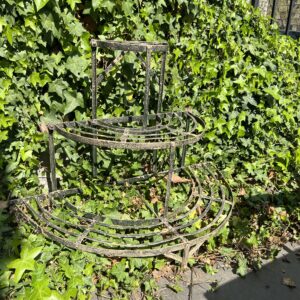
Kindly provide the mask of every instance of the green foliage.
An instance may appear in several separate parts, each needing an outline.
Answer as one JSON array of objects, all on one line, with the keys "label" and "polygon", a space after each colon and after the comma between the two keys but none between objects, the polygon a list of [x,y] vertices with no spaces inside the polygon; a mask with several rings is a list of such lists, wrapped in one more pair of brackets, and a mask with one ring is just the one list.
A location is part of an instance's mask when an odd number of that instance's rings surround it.
[{"label": "green foliage", "polygon": [[[211,0],[137,1],[94,0],[90,1],[72,0],[63,1],[47,0],[3,0],[0,5],[0,151],[1,187],[0,198],[7,198],[8,190],[12,196],[36,192],[39,184],[37,172],[40,167],[45,167],[46,136],[38,130],[44,123],[62,120],[82,120],[90,116],[90,53],[89,38],[94,37],[111,39],[168,40],[170,48],[167,65],[165,109],[168,105],[177,110],[190,105],[204,117],[208,128],[203,144],[196,145],[188,157],[188,162],[196,162],[203,159],[214,160],[224,171],[227,179],[234,188],[247,187],[254,184],[261,185],[260,193],[277,189],[282,191],[297,188],[293,178],[299,174],[300,158],[300,98],[299,41],[279,35],[276,24],[272,25],[247,3],[241,0],[215,1]],[[141,286],[150,295],[153,291],[153,283],[150,279],[145,281],[142,273],[152,268],[153,258],[144,261],[122,260],[113,264],[107,259],[60,248],[33,234],[32,250],[44,247],[41,256],[26,257],[23,252],[5,270],[2,276],[6,291],[20,297],[41,299],[65,297],[83,299],[88,297],[95,286],[102,291],[112,288],[120,298],[125,297],[134,288]],[[62,187],[82,184],[87,195],[98,190],[97,186],[88,187],[81,181],[90,171],[87,149],[68,143],[63,139],[57,139],[58,174],[62,176],[62,166],[66,168]],[[254,248],[272,233],[267,228],[258,232],[246,226],[249,215],[234,217],[229,229],[224,229],[219,238],[208,241],[212,252],[218,243],[242,242],[247,247]],[[128,86],[117,85],[108,97],[106,90],[101,91],[108,103],[100,103],[98,113],[123,114],[116,99],[124,97],[130,102],[141,86],[128,82]],[[26,228],[11,241],[13,252],[3,249],[13,257],[17,252],[18,240],[23,236],[28,237],[29,228]],[[273,215],[274,226],[280,228],[285,217],[278,212]],[[111,160],[102,152],[98,162],[105,169]],[[239,259],[240,274],[245,268],[245,263]],[[137,172],[137,165],[132,165],[131,172]],[[25,285],[31,276],[30,288]],[[131,111],[138,110],[133,105]],[[107,209],[113,211],[113,205]]]},{"label": "green foliage", "polygon": [[35,264],[34,258],[40,254],[42,250],[42,247],[32,248],[34,249],[28,249],[27,247],[23,247],[20,254],[20,258],[17,259],[11,262],[6,266],[11,269],[15,269],[14,275],[14,279],[15,283],[19,282],[23,274],[26,270],[34,270],[34,262]]},{"label": "green foliage", "polygon": [[243,255],[239,255],[237,259],[238,261],[237,275],[238,274],[241,276],[245,276],[247,273],[248,269],[247,265],[247,261],[245,257]]}]

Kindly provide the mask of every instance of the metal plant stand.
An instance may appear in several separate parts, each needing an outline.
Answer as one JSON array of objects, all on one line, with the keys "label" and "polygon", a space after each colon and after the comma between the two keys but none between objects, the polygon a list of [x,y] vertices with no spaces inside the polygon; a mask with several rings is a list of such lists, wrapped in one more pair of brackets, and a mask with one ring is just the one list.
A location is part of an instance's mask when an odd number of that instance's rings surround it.
[{"label": "metal plant stand", "polygon": [[[15,206],[20,214],[30,223],[46,236],[68,247],[108,256],[127,257],[144,257],[160,255],[179,261],[185,267],[189,258],[197,251],[204,241],[217,232],[227,222],[233,207],[233,200],[230,188],[215,167],[208,163],[201,163],[185,166],[186,147],[197,142],[201,139],[205,125],[201,118],[189,110],[181,112],[162,112],[164,78],[166,58],[168,47],[167,43],[124,41],[101,41],[92,39],[91,43],[92,49],[92,119],[79,122],[75,121],[48,125],[51,185],[51,193],[14,200]],[[85,197],[80,189],[59,190],[56,177],[54,134],[55,132],[73,141],[91,146],[92,171],[93,176],[97,177],[97,148],[152,151],[152,162],[151,171],[140,176],[128,178],[116,183],[123,185],[125,196],[127,187],[141,185],[141,190],[145,188],[138,197],[139,205],[148,211],[146,215],[141,214],[138,207],[129,218],[122,219],[122,207],[120,210],[121,218],[115,218],[86,209],[85,204],[79,207],[76,199]],[[145,70],[145,85],[142,114],[99,119],[97,117],[97,98],[98,86],[128,52],[135,52]],[[151,58],[153,53],[161,55],[157,102],[150,106],[150,85],[153,74],[151,67]],[[109,65],[104,68],[98,76],[97,48],[117,54]],[[154,190],[157,185],[162,193],[153,201],[149,201],[146,196],[149,186],[145,185],[150,180]],[[168,151],[168,167],[161,170],[157,163],[160,150]],[[172,200],[177,191],[182,197],[176,203]],[[89,202],[85,198],[84,203]]]}]

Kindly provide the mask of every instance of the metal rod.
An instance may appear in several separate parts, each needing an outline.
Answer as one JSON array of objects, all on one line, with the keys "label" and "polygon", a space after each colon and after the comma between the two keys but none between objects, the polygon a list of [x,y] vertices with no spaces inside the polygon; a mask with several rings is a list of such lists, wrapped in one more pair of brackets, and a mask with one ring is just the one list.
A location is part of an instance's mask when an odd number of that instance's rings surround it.
[{"label": "metal rod", "polygon": [[146,127],[147,127],[148,123],[149,105],[149,101],[150,85],[150,77],[151,59],[151,49],[147,47],[146,55],[147,53],[146,62],[146,72],[145,87],[144,106],[144,115],[143,126]]},{"label": "metal rod", "polygon": [[122,53],[111,62],[109,66],[104,69],[104,74],[100,74],[98,77],[96,81],[96,86],[97,86],[101,83],[104,78],[106,74],[108,74],[115,65],[121,61],[124,56],[124,52],[122,50]]},{"label": "metal rod", "polygon": [[[96,64],[96,47],[92,47],[92,119],[96,119],[97,117],[97,98],[96,94],[97,90],[97,83]],[[97,159],[97,150],[95,145],[93,145],[92,148],[92,174],[94,178],[97,174],[97,169],[96,165]]]},{"label": "metal rod", "polygon": [[190,269],[191,274],[190,277],[189,291],[188,300],[192,300],[193,298],[193,277],[194,269],[192,266]]},{"label": "metal rod", "polygon": [[[184,145],[182,149],[181,165],[181,167],[184,167],[185,163],[186,154],[187,150],[187,145]],[[189,130],[190,122],[190,118],[186,117],[186,126],[185,131],[188,132]]]},{"label": "metal rod", "polygon": [[49,134],[49,153],[50,167],[51,185],[51,192],[56,191],[57,189],[56,169],[55,155],[55,151],[53,135],[53,130],[52,128],[48,128]]},{"label": "metal rod", "polygon": [[167,52],[164,52],[162,58],[161,67],[161,71],[159,81],[159,93],[158,100],[157,113],[159,113],[161,112],[162,100],[163,96],[164,78],[165,68],[166,58]]},{"label": "metal rod", "polygon": [[[166,58],[167,52],[164,52],[162,56],[161,67],[159,82],[159,93],[158,98],[157,113],[159,113],[161,112],[162,100],[163,96],[164,78],[165,68]],[[157,171],[157,150],[154,150],[153,155],[153,172],[156,173]]]},{"label": "metal rod", "polygon": [[96,47],[92,47],[92,84],[92,118],[95,119],[96,119],[97,105],[96,90],[97,92],[97,85],[96,64]]},{"label": "metal rod", "polygon": [[93,177],[96,177],[97,173],[97,147],[93,145],[92,148],[92,173]]},{"label": "metal rod", "polygon": [[273,0],[272,10],[271,15],[271,25],[274,21],[275,16],[277,5],[277,0]]},{"label": "metal rod", "polygon": [[169,167],[169,171],[167,181],[167,187],[165,199],[164,208],[164,217],[167,217],[168,211],[168,204],[170,196],[170,193],[172,178],[174,170],[175,151],[175,145],[171,145],[170,150],[170,156]]},{"label": "metal rod", "polygon": [[187,243],[184,248],[183,250],[183,254],[181,267],[182,269],[186,269],[187,267],[189,257],[190,245]]},{"label": "metal rod", "polygon": [[157,173],[157,162],[158,164],[157,159],[158,155],[157,154],[157,150],[155,150],[153,151],[152,164],[152,171],[153,173]]},{"label": "metal rod", "polygon": [[252,5],[257,8],[258,6],[259,8],[259,0],[252,0]]},{"label": "metal rod", "polygon": [[291,17],[292,9],[294,6],[294,1],[296,0],[290,0],[290,2],[288,14],[287,25],[286,24],[285,34],[288,35],[291,21]]}]

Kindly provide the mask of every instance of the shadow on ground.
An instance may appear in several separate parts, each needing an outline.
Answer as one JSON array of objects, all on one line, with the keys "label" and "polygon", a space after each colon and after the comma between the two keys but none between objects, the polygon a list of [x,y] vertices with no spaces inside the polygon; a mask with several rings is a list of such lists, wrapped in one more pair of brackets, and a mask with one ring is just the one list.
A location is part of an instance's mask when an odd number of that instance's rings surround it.
[{"label": "shadow on ground", "polygon": [[[251,255],[251,245],[247,245],[247,239],[253,231],[259,236],[261,227],[267,229],[274,244],[266,239],[264,247],[265,253],[259,254],[259,258],[271,257],[277,253],[275,260],[263,259],[261,268],[256,271],[250,272],[243,278],[236,274],[234,270],[228,266],[226,267],[221,263],[216,274],[212,275],[206,273],[202,270],[200,265],[194,267],[192,275],[190,270],[184,274],[182,280],[179,284],[183,289],[182,291],[177,293],[168,288],[172,283],[165,278],[158,283],[161,288],[160,297],[164,300],[181,300],[185,299],[194,300],[200,300],[204,299],[209,300],[278,300],[300,300],[300,242],[292,244],[286,241],[299,237],[300,229],[299,217],[300,199],[300,190],[297,189],[292,192],[286,192],[265,194],[261,194],[250,197],[242,197],[236,205],[229,223],[231,230],[232,238],[241,242],[237,247],[240,251],[242,250],[249,262],[249,266],[256,270],[258,265]],[[280,248],[282,244],[286,244],[279,252],[272,250]],[[235,248],[235,244],[230,244],[229,247]],[[206,250],[206,248],[202,248],[199,254]]]},{"label": "shadow on ground", "polygon": [[[228,281],[220,286],[214,291],[208,291],[203,294],[203,299],[212,300],[229,300],[233,299],[237,300],[241,299],[242,300],[282,300],[286,299],[291,300],[300,300],[300,244],[298,247],[289,245],[284,247],[278,258],[262,267],[259,271],[249,273],[243,278],[230,279],[230,274],[224,272],[221,279]],[[202,299],[197,296],[197,292],[195,290],[193,299]]]},{"label": "shadow on ground", "polygon": [[[166,300],[234,300],[300,300],[300,243],[296,244],[287,243],[279,253],[276,259],[272,261],[264,261],[263,267],[259,270],[250,272],[243,278],[233,273],[232,269],[221,269],[214,275],[210,275],[206,273],[199,268],[194,268],[192,277],[189,269],[183,276],[183,280],[180,284],[183,288],[182,292],[176,293],[169,289],[164,288],[161,292],[161,299]],[[166,280],[163,285],[168,284]]]}]

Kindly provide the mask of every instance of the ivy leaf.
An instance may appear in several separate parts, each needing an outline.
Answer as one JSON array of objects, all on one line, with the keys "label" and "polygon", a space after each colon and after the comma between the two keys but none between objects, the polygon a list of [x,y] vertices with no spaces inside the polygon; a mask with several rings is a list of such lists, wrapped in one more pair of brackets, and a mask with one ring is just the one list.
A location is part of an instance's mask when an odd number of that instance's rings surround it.
[{"label": "ivy leaf", "polygon": [[34,0],[37,10],[38,11],[44,7],[49,1],[50,0]]},{"label": "ivy leaf", "polygon": [[132,9],[133,3],[130,1],[123,1],[122,4],[122,10],[124,11],[125,15],[131,15],[133,13]]},{"label": "ivy leaf", "polygon": [[33,283],[32,284],[33,288],[31,291],[30,295],[30,299],[49,299],[49,298],[51,295],[51,291],[48,285],[49,285],[49,280],[46,278],[41,279],[43,280],[38,280]]},{"label": "ivy leaf", "polygon": [[14,282],[17,283],[19,282],[22,276],[26,270],[34,270],[34,265],[35,261],[34,258],[40,254],[43,248],[44,247],[38,247],[30,249],[29,249],[25,246],[23,246],[23,247],[20,254],[20,258],[13,261],[8,264],[7,267],[11,269],[15,269],[14,278]]},{"label": "ivy leaf", "polygon": [[254,106],[257,106],[257,103],[250,94],[247,94],[247,95],[243,97],[243,100],[246,102],[244,103],[249,103]]},{"label": "ivy leaf", "polygon": [[247,274],[248,269],[247,265],[247,261],[244,256],[239,256],[238,259],[238,263],[237,274],[238,274],[243,277],[244,276]]},{"label": "ivy leaf", "polygon": [[10,279],[11,271],[4,271],[0,276],[0,289],[4,288],[9,286],[10,282],[9,277]]},{"label": "ivy leaf", "polygon": [[76,5],[77,4],[81,3],[81,0],[67,0],[67,2],[70,6],[72,10],[74,10]]},{"label": "ivy leaf", "polygon": [[126,260],[124,259],[122,259],[121,262],[115,264],[111,269],[111,274],[116,277],[117,280],[121,282],[125,280],[128,276],[128,272],[126,270]]},{"label": "ivy leaf", "polygon": [[89,65],[89,62],[81,57],[77,55],[68,58],[65,66],[69,71],[77,77],[83,77],[86,69]]},{"label": "ivy leaf", "polygon": [[8,26],[7,25],[5,32],[7,39],[7,40],[12,47],[13,42],[12,31],[10,27]]},{"label": "ivy leaf", "polygon": [[2,31],[4,26],[6,26],[6,22],[5,18],[1,17],[0,18],[0,34]]},{"label": "ivy leaf", "polygon": [[100,5],[102,1],[103,2],[102,0],[92,0],[92,6],[95,11]]},{"label": "ivy leaf", "polygon": [[81,106],[82,108],[83,104],[83,97],[81,93],[76,93],[78,94],[67,92],[65,92],[64,95],[66,99],[66,105],[64,111],[64,115],[65,115],[73,111],[76,107]]},{"label": "ivy leaf", "polygon": [[271,86],[273,87],[266,88],[265,87],[264,92],[272,96],[274,99],[279,100],[281,99],[281,97],[279,93],[279,88],[276,86]]}]

